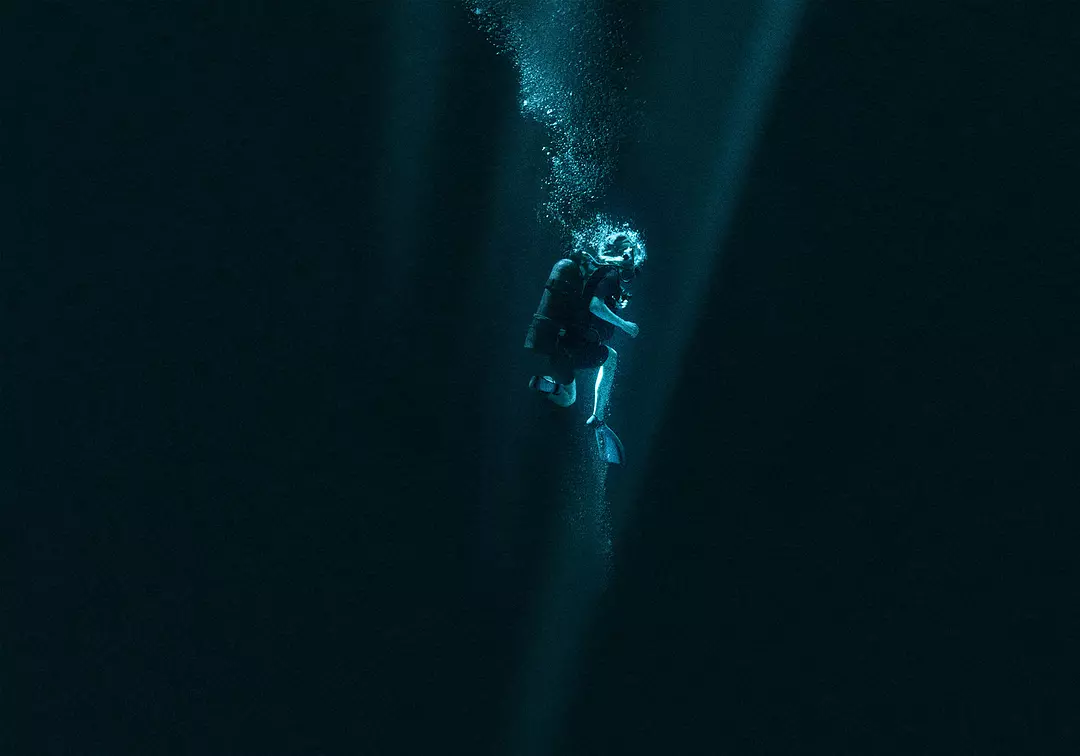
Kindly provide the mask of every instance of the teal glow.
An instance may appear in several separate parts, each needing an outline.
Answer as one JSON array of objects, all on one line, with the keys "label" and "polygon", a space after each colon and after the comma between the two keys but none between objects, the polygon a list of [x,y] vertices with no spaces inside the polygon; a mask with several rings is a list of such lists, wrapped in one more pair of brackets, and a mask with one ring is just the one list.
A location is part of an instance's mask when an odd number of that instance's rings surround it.
[{"label": "teal glow", "polygon": [[[626,233],[636,248],[639,265],[647,258],[646,239],[632,222],[606,214],[603,203],[616,167],[617,148],[634,114],[627,97],[625,26],[596,0],[491,0],[467,5],[479,26],[518,69],[520,113],[542,125],[550,139],[542,151],[550,166],[540,218],[552,224],[579,251],[595,253],[614,232]],[[520,671],[520,698],[504,752],[522,756],[553,754],[574,689],[580,684],[575,675],[586,634],[612,570],[612,542],[629,520],[632,501],[621,501],[612,516],[607,499],[607,464],[598,457],[593,434],[582,431],[566,437],[576,456],[568,469],[553,471],[563,482],[558,511],[563,527],[552,537],[550,566],[528,621],[531,633]],[[755,28],[748,36],[733,95],[714,127],[718,141],[702,145],[701,162],[713,166],[710,195],[687,198],[700,205],[699,221],[678,230],[687,244],[665,261],[685,284],[668,308],[663,334],[650,355],[652,392],[635,407],[650,437],[668,401],[667,387],[678,370],[721,244],[727,233],[753,151],[801,14],[802,0],[760,0]],[[632,492],[647,460],[647,440],[642,439],[636,451],[641,460],[623,475],[623,489]],[[594,403],[598,401],[606,370],[597,370]]]}]

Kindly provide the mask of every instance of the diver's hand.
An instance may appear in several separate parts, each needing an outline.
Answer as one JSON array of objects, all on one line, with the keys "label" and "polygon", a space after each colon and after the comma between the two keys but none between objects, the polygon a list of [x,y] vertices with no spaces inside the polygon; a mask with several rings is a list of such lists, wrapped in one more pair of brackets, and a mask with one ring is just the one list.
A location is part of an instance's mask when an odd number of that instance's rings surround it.
[{"label": "diver's hand", "polygon": [[627,321],[623,329],[631,338],[636,338],[638,335],[640,330],[638,325],[635,323]]}]

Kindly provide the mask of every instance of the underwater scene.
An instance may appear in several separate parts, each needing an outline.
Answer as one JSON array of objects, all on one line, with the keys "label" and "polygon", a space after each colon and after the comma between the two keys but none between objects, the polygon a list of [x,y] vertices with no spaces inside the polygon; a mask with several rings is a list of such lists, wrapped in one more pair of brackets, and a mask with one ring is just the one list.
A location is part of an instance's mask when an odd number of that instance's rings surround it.
[{"label": "underwater scene", "polygon": [[0,13],[6,68],[0,151],[5,176],[3,422],[9,451],[0,494],[8,519],[2,754],[633,756],[637,754],[1043,754],[1080,752],[1079,694],[1069,651],[1076,636],[1075,422],[1077,265],[1071,194],[1077,73],[1064,9],[1016,4],[786,0],[315,0],[289,3],[15,1]]}]

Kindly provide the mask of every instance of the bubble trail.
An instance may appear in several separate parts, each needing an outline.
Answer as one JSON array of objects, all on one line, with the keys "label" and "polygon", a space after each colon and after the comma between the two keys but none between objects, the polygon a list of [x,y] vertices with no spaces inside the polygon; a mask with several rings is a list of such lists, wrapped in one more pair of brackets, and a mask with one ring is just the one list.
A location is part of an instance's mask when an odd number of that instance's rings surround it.
[{"label": "bubble trail", "polygon": [[612,180],[619,143],[626,133],[631,111],[626,92],[632,54],[627,43],[626,23],[593,0],[487,0],[467,4],[480,28],[499,49],[510,56],[519,73],[521,113],[545,126],[551,141],[545,149],[551,169],[544,183],[548,196],[540,214],[564,231],[572,230],[595,213]]}]

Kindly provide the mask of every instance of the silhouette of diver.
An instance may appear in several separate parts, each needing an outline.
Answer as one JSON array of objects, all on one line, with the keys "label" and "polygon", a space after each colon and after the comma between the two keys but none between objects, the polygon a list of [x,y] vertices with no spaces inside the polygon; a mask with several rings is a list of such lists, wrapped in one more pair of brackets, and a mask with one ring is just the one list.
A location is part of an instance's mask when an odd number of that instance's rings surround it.
[{"label": "silhouette of diver", "polygon": [[593,412],[585,424],[594,429],[601,456],[613,464],[623,464],[626,458],[622,443],[606,424],[606,412],[617,365],[617,352],[605,344],[618,328],[636,339],[640,327],[615,313],[629,305],[630,295],[625,288],[638,273],[645,257],[643,248],[634,235],[616,231],[597,245],[596,253],[586,249],[558,261],[552,269],[539,305],[528,330],[525,347],[548,361],[543,373],[531,377],[529,387],[540,392],[559,407],[570,407],[577,396],[575,371],[599,368],[595,385]]}]

